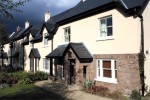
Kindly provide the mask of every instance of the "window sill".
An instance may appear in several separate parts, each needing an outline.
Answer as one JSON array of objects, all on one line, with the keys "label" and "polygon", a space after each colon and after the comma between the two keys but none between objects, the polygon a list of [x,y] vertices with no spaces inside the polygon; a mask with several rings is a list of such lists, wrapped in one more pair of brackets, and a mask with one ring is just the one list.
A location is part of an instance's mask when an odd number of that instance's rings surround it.
[{"label": "window sill", "polygon": [[48,45],[44,45],[43,48],[50,47]]},{"label": "window sill", "polygon": [[116,84],[118,83],[117,80],[118,79],[106,78],[96,78],[93,80],[104,82]]},{"label": "window sill", "polygon": [[101,37],[97,38],[97,41],[103,41],[110,40],[114,40],[114,37],[113,36],[109,36],[107,37]]}]

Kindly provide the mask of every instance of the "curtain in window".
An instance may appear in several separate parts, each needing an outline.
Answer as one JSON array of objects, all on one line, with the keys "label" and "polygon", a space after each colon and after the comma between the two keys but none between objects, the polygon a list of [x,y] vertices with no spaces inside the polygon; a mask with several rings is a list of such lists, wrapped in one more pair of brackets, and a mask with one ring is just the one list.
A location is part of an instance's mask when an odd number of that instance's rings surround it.
[{"label": "curtain in window", "polygon": [[102,37],[106,37],[107,35],[107,27],[106,20],[105,19],[101,19],[100,22],[100,36]]}]

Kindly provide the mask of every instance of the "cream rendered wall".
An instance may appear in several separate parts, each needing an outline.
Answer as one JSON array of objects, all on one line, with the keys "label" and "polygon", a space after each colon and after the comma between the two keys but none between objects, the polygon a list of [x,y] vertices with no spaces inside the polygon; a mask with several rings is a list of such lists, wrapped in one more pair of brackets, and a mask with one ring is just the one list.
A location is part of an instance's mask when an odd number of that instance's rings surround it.
[{"label": "cream rendered wall", "polygon": [[[148,85],[150,87],[150,2],[145,9],[143,13],[144,23],[144,36],[145,42],[144,40],[145,44],[144,43],[145,47],[144,45],[145,50],[145,57],[146,55],[145,64],[145,74],[146,78],[145,81],[146,85]],[[147,50],[149,53],[147,55],[146,52]]]},{"label": "cream rendered wall", "polygon": [[[139,18],[127,17],[123,16],[118,10],[114,9],[112,10],[98,14],[94,16],[89,17],[81,20],[70,23],[59,27],[55,36],[54,37],[54,49],[59,45],[64,43],[64,28],[70,26],[71,28],[71,42],[83,42],[92,54],[124,54],[139,53],[140,47],[140,26],[139,24],[140,20]],[[99,30],[99,18],[107,16],[110,16],[108,15],[112,15],[113,21],[113,39],[109,40],[98,40]]]},{"label": "cream rendered wall", "polygon": [[[39,61],[39,69],[36,70],[40,71],[43,71],[49,73],[50,71],[50,69],[47,70],[43,69],[43,59],[47,57],[44,56],[46,56],[50,53],[52,48],[51,47],[51,40],[49,40],[48,43],[48,45],[44,45],[44,42],[43,41],[38,43],[34,43],[33,45],[35,45],[33,47],[38,49],[39,52],[41,57]],[[26,72],[30,71],[30,62],[29,55],[32,48],[31,49],[30,45],[25,45],[25,51],[26,55],[25,59],[26,57],[25,64],[25,71],[28,71]],[[42,34],[47,33],[48,33],[45,27],[42,33]],[[29,38],[32,39],[32,37],[30,34]]]},{"label": "cream rendered wall", "polygon": [[8,56],[11,56],[10,51],[10,47],[9,43],[7,44],[5,44],[3,49],[4,51],[5,52],[6,52]]},{"label": "cream rendered wall", "polygon": [[[39,61],[39,70],[42,71],[49,73],[50,71],[50,69],[47,70],[43,69],[43,59],[47,57],[44,56],[47,56],[51,51],[52,50],[51,45],[51,40],[49,40],[48,43],[48,45],[44,45],[44,42],[43,41],[38,43],[34,43],[34,48],[37,48],[39,52],[41,57]],[[48,31],[46,29],[45,27],[42,34],[45,35],[43,34],[48,33]]]},{"label": "cream rendered wall", "polygon": [[25,45],[24,48],[25,52],[24,50],[25,54],[23,55],[25,55],[24,64],[24,70],[28,72],[29,70],[30,72],[30,63],[29,54],[31,49],[29,45]]},{"label": "cream rendered wall", "polygon": [[10,61],[9,57],[11,56],[11,52],[9,47],[10,47],[9,43],[7,44],[5,44],[3,50],[3,51],[7,53],[8,57],[8,59],[3,62],[7,65],[11,64],[10,63]]}]

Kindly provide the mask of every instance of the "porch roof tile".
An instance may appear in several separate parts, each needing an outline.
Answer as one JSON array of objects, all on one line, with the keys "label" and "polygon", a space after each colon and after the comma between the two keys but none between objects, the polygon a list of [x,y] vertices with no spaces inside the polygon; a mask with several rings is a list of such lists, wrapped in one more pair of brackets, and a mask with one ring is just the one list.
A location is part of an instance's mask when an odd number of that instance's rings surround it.
[{"label": "porch roof tile", "polygon": [[63,45],[59,46],[55,49],[49,54],[45,57],[50,58],[60,58],[64,57],[64,56],[68,49],[69,51],[69,48],[71,48],[81,63],[82,62],[92,62],[93,61],[93,57],[92,56],[88,50],[83,43],[70,43],[67,45]]},{"label": "porch roof tile", "polygon": [[36,48],[32,49],[31,50],[29,56],[30,59],[32,54],[33,54],[34,58],[40,58],[41,57],[39,52],[38,49],[34,49]]}]

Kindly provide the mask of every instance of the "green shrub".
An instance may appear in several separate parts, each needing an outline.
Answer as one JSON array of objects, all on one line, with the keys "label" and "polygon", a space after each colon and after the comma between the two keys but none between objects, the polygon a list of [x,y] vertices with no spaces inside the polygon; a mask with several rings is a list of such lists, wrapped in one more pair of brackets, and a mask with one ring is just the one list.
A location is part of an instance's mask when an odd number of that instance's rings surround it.
[{"label": "green shrub", "polygon": [[36,81],[44,80],[48,79],[48,74],[43,72],[29,73],[22,71],[16,71],[18,72],[5,73],[7,72],[0,73],[0,84],[8,84],[10,86],[17,84],[31,84]]},{"label": "green shrub", "polygon": [[3,73],[1,73],[0,76],[0,84],[4,84],[13,85],[17,83],[18,83],[18,79],[11,74]]},{"label": "green shrub", "polygon": [[47,80],[48,78],[48,74],[43,72],[37,72],[34,74],[34,78],[36,78],[36,81],[41,80]]},{"label": "green shrub", "polygon": [[139,92],[135,90],[133,90],[130,96],[131,99],[137,100],[141,100],[141,96]]},{"label": "green shrub", "polygon": [[85,80],[83,86],[84,89],[89,89],[91,86],[92,85],[92,81],[88,80]]}]

